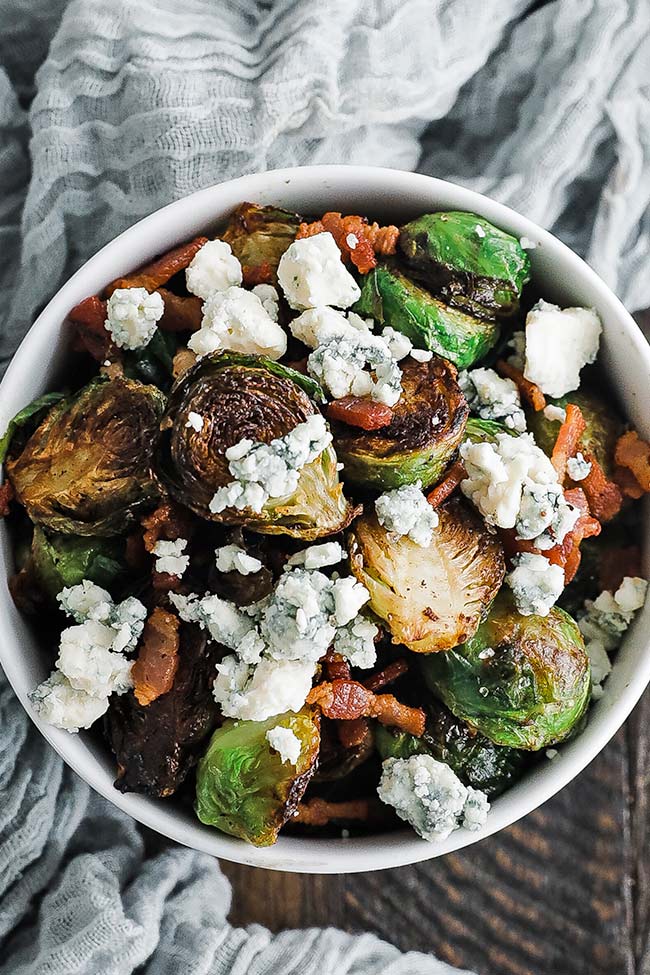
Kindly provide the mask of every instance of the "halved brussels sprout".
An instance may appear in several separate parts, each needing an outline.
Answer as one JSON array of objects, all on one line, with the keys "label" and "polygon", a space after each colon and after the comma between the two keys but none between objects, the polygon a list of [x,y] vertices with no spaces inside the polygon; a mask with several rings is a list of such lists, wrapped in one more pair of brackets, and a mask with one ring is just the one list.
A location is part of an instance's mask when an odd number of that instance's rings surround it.
[{"label": "halved brussels sprout", "polygon": [[[297,713],[289,712],[260,722],[227,720],[214,734],[206,752],[198,764],[195,811],[201,822],[246,840],[256,846],[268,846],[276,841],[279,831],[295,810],[317,766],[320,739],[318,714],[310,708],[304,708]],[[297,764],[282,761],[279,753],[272,748],[266,733],[279,726],[290,730],[300,741],[301,749]]]},{"label": "halved brussels sprout", "polygon": [[496,443],[497,434],[508,433],[516,437],[516,433],[498,421],[481,419],[470,416],[467,423],[464,435],[464,439],[476,443],[487,442]]},{"label": "halved brussels sprout", "polygon": [[68,534],[108,536],[122,534],[129,521],[159,493],[150,473],[151,451],[166,399],[158,388],[121,377],[110,380],[98,376],[73,398],[64,400],[53,407],[31,437],[18,457],[7,462],[6,467],[18,499],[23,505],[32,521],[54,531]]},{"label": "halved brussels sprout", "polygon": [[393,266],[386,264],[377,267],[363,278],[361,296],[353,308],[358,314],[375,318],[380,323],[406,335],[416,347],[430,350],[450,360],[459,368],[468,368],[484,356],[496,343],[499,337],[500,327],[494,320],[484,321],[447,305],[424,288],[411,280]]},{"label": "halved brussels sprout", "polygon": [[[586,428],[581,438],[580,445],[585,449],[593,453],[608,477],[614,473],[614,453],[616,442],[624,431],[624,424],[612,404],[593,392],[585,390],[578,390],[558,399],[548,400],[549,404],[564,408],[570,403],[579,407],[586,422]],[[527,411],[527,420],[528,428],[533,435],[538,446],[550,457],[560,428],[559,422],[547,419],[542,411]]]},{"label": "halved brussels sprout", "polygon": [[64,399],[65,393],[51,392],[37,398],[22,409],[10,420],[4,433],[0,439],[0,464],[4,462],[17,432],[37,422],[38,414],[50,409],[54,405]]},{"label": "halved brussels sprout", "polygon": [[451,304],[479,317],[490,318],[515,314],[518,310],[522,288],[530,280],[530,258],[517,239],[501,230],[475,213],[458,211],[425,214],[401,228],[399,245],[410,270],[432,290]]},{"label": "halved brussels sprout", "polygon": [[568,737],[586,710],[590,697],[590,666],[578,626],[568,614],[555,606],[547,616],[521,616],[516,610],[510,594],[503,590],[493,605],[488,617],[469,641],[444,654],[432,655],[421,663],[426,682],[456,716],[466,721],[497,744],[531,750],[538,750],[562,741]]},{"label": "halved brussels sprout", "polygon": [[505,567],[503,551],[496,537],[489,533],[482,521],[464,500],[453,498],[439,509],[439,524],[428,547],[421,547],[405,536],[397,537],[380,526],[374,514],[366,514],[355,522],[350,533],[348,547],[352,572],[367,588],[370,594],[369,608],[388,625],[394,643],[403,644],[415,652],[429,654],[455,647],[472,636],[503,582]]},{"label": "halved brussels sprout", "polygon": [[262,279],[270,283],[276,283],[276,272],[281,256],[293,241],[300,225],[300,218],[295,213],[279,208],[248,203],[242,203],[234,212],[221,238],[229,244],[233,252],[249,275],[258,272]]},{"label": "halved brussels sprout", "polygon": [[455,370],[446,360],[435,356],[427,364],[408,359],[401,362],[403,394],[393,410],[393,416],[389,425],[375,432],[367,432],[342,424],[333,424],[334,444],[339,458],[344,464],[344,475],[346,482],[381,490],[391,489],[420,480],[426,488],[439,479],[453,454],[462,440],[469,411],[464,397],[456,380]]},{"label": "halved brussels sprout", "polygon": [[428,753],[437,760],[449,765],[465,784],[485,792],[491,798],[502,793],[519,778],[529,760],[528,754],[523,750],[496,745],[489,739],[456,717],[443,705],[437,702],[433,702],[426,707],[427,720],[425,732],[420,739],[405,732],[377,725],[375,732],[376,746],[382,760],[390,757],[407,758],[414,754]]},{"label": "halved brussels sprout", "polygon": [[[285,534],[309,541],[341,530],[349,523],[355,512],[344,496],[338,474],[336,454],[331,446],[301,469],[297,490],[290,497],[269,499],[260,512],[230,508],[218,513],[210,512],[210,503],[217,489],[233,481],[224,451],[244,439],[268,443],[287,434],[317,411],[305,389],[315,395],[321,390],[313,381],[291,369],[263,357],[224,352],[204,356],[180,378],[172,390],[156,450],[156,472],[175,499],[204,518],[223,523],[242,525],[266,534]],[[198,431],[186,424],[191,410],[203,418],[203,428]]]},{"label": "halved brussels sprout", "polygon": [[88,537],[45,532],[36,525],[33,534],[30,557],[26,571],[33,572],[38,583],[52,600],[65,588],[77,585],[87,579],[105,588],[111,588],[114,582],[127,572],[124,557],[124,541],[120,538]]}]

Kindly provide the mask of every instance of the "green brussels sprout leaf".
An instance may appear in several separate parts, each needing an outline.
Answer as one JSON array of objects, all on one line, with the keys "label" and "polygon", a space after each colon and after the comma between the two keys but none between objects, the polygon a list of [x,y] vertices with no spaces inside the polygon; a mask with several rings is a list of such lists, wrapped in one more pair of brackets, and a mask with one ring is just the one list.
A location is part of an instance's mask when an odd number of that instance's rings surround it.
[{"label": "green brussels sprout leaf", "polygon": [[141,349],[123,351],[124,372],[126,376],[144,383],[152,384],[167,392],[173,384],[173,358],[178,348],[179,343],[177,334],[156,329],[152,338],[148,344]]},{"label": "green brussels sprout leaf", "polygon": [[64,399],[65,393],[53,392],[45,394],[33,401],[22,409],[10,420],[4,433],[0,440],[0,464],[4,462],[16,432],[20,429],[26,427],[30,422],[36,422],[38,415]]},{"label": "green brussels sprout leaf", "polygon": [[230,245],[234,255],[238,258],[243,267],[250,271],[259,269],[270,283],[276,283],[276,272],[281,256],[293,241],[300,225],[300,217],[292,212],[271,206],[261,206],[250,203],[242,203],[234,212],[221,238]]}]

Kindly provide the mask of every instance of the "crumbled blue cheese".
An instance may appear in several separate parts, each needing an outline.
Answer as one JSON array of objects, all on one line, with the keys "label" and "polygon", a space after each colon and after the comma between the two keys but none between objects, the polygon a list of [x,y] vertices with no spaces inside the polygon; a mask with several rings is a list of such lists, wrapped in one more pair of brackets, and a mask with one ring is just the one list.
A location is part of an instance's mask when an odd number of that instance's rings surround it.
[{"label": "crumbled blue cheese", "polygon": [[[332,398],[337,399],[349,395],[361,396],[368,395],[374,400],[392,407],[398,402],[402,392],[401,371],[385,342],[377,336],[359,331],[357,333],[335,336],[312,352],[308,358],[307,367],[309,372]],[[375,377],[365,371],[367,365]]]},{"label": "crumbled blue cheese", "polygon": [[188,348],[200,356],[219,350],[232,350],[247,354],[259,354],[278,360],[287,350],[287,334],[269,314],[257,294],[235,286],[224,291],[212,292],[204,303],[201,328],[192,334],[188,342]]},{"label": "crumbled blue cheese", "polygon": [[201,432],[204,425],[204,418],[199,414],[194,411],[189,411],[188,414],[185,426],[194,430],[197,432]]},{"label": "crumbled blue cheese", "polygon": [[644,605],[648,586],[647,580],[637,577],[625,577],[615,594],[604,590],[594,601],[586,600],[583,614],[578,618],[578,625],[585,639],[585,647],[591,663],[592,695],[595,699],[602,697],[603,691],[602,684],[611,671],[611,663],[608,655],[620,646],[623,636],[633,620],[635,615]]},{"label": "crumbled blue cheese", "polygon": [[288,497],[297,489],[301,469],[316,459],[331,443],[332,437],[321,414],[315,414],[297,426],[285,436],[273,440],[267,444],[246,439],[227,449],[225,455],[234,480],[227,485],[218,489],[210,503],[210,510],[217,514],[230,506],[240,510],[248,508],[259,513],[270,499]]},{"label": "crumbled blue cheese", "polygon": [[578,307],[564,309],[542,300],[537,303],[527,315],[525,334],[525,361],[524,374],[527,379],[537,384],[546,395],[560,397],[578,388],[580,384],[580,373],[584,366],[594,362],[598,353],[602,324],[595,309]]},{"label": "crumbled blue cheese", "polygon": [[387,326],[381,331],[381,337],[388,347],[391,354],[396,361],[400,361],[408,356],[412,351],[413,347],[411,341],[407,336],[391,327]]},{"label": "crumbled blue cheese", "polygon": [[289,327],[294,337],[312,349],[316,349],[319,345],[326,344],[334,338],[346,336],[354,342],[360,333],[370,335],[370,329],[364,320],[359,316],[351,312],[347,315],[339,310],[329,307],[322,306],[307,309],[289,323]]},{"label": "crumbled blue cheese", "polygon": [[254,286],[251,290],[257,296],[271,319],[277,323],[279,318],[279,294],[276,288],[272,285],[266,283],[262,283]]},{"label": "crumbled blue cheese", "polygon": [[521,405],[519,390],[514,382],[507,378],[502,378],[491,368],[478,368],[473,370],[460,372],[458,378],[459,384],[466,398],[471,411],[483,419],[501,421],[510,429],[519,432],[525,431],[526,427],[525,415]]},{"label": "crumbled blue cheese", "polygon": [[295,766],[298,762],[301,751],[301,744],[300,740],[290,728],[278,725],[273,728],[268,730],[265,737],[269,744],[279,755],[283,764],[288,763]]},{"label": "crumbled blue cheese", "polygon": [[532,250],[537,248],[537,243],[525,235],[520,238],[520,245],[523,249],[528,250]]},{"label": "crumbled blue cheese", "polygon": [[439,522],[438,514],[423,495],[421,481],[410,484],[384,493],[375,500],[375,509],[379,523],[388,531],[398,536],[407,536],[420,547],[427,547],[431,542],[433,533]]},{"label": "crumbled blue cheese", "polygon": [[183,554],[188,544],[186,539],[180,538],[172,541],[164,540],[158,540],[152,550],[152,554],[156,557],[155,566],[156,573],[167,573],[176,576],[180,578],[188,568],[190,559],[188,555]]},{"label": "crumbled blue cheese", "polygon": [[422,363],[429,362],[433,357],[433,352],[429,350],[425,350],[413,348],[410,354],[413,359],[417,361]]},{"label": "crumbled blue cheese", "polygon": [[351,666],[363,669],[372,668],[376,663],[377,658],[375,641],[380,629],[371,621],[360,614],[344,626],[338,629],[334,641],[334,650],[348,661]]},{"label": "crumbled blue cheese", "polygon": [[563,408],[553,404],[548,404],[542,411],[545,418],[552,422],[564,423],[566,419],[566,410]]},{"label": "crumbled blue cheese", "polygon": [[215,552],[216,558],[216,566],[219,571],[224,573],[233,572],[237,572],[241,575],[255,574],[262,569],[262,562],[258,559],[250,555],[241,547],[234,544],[219,547]]},{"label": "crumbled blue cheese", "polygon": [[479,224],[475,225],[475,231],[476,235],[480,238],[484,238],[486,236],[486,232],[484,228]]},{"label": "crumbled blue cheese", "polygon": [[149,293],[143,288],[128,288],[114,290],[107,304],[107,317],[105,323],[106,330],[110,332],[114,343],[119,347],[131,350],[146,346],[151,340],[157,328],[157,324],[164,312],[164,300],[158,292]]},{"label": "crumbled blue cheese", "polygon": [[[176,609],[181,619],[187,622],[196,622],[203,628],[207,629],[212,639],[229,649],[237,649],[251,631],[255,631],[255,622],[251,617],[233,603],[214,594],[209,593],[202,597],[192,594],[188,596],[171,592],[168,597]],[[257,652],[253,656],[260,656]]]},{"label": "crumbled blue cheese", "polygon": [[124,651],[134,649],[141,634],[147,610],[137,598],[131,596],[116,605],[107,591],[85,579],[80,585],[63,589],[58,598],[61,608],[78,623],[62,631],[55,671],[29,696],[35,710],[47,723],[72,732],[88,727],[107,710],[111,693],[122,694],[132,686],[131,671],[133,662],[124,656]]},{"label": "crumbled blue cheese", "polygon": [[206,242],[198,251],[186,269],[186,285],[189,292],[205,300],[213,293],[224,291],[233,286],[239,286],[242,282],[242,268],[240,262],[233,254],[230,246],[227,242],[217,239]]},{"label": "crumbled blue cheese", "polygon": [[569,477],[575,482],[583,481],[591,471],[592,467],[591,462],[587,461],[581,452],[577,452],[575,456],[568,459],[567,464],[567,470]]},{"label": "crumbled blue cheese", "polygon": [[289,711],[300,711],[310,690],[316,665],[307,661],[261,659],[257,665],[250,666],[230,654],[217,665],[217,675],[213,687],[213,695],[224,716],[242,720],[263,721],[270,717]]},{"label": "crumbled blue cheese", "polygon": [[412,755],[406,759],[389,758],[383,762],[381,779],[377,791],[381,800],[395,809],[399,817],[409,823],[422,838],[430,842],[442,841],[462,825],[471,830],[478,830],[485,824],[489,808],[487,797],[477,790],[465,786],[449,766],[435,760],[431,755]]},{"label": "crumbled blue cheese", "polygon": [[360,298],[360,288],[342,261],[340,251],[331,233],[324,232],[313,236],[294,241],[281,257],[277,273],[278,281],[290,306],[297,310],[329,305],[340,308],[348,308]]},{"label": "crumbled blue cheese", "polygon": [[286,565],[287,567],[304,566],[305,569],[311,570],[333,565],[340,563],[347,554],[339,542],[328,542],[314,545],[296,553],[288,559]]},{"label": "crumbled blue cheese", "polygon": [[526,336],[524,330],[518,330],[513,333],[506,346],[512,350],[507,359],[508,363],[523,372],[525,364],[525,356]]},{"label": "crumbled blue cheese", "polygon": [[564,589],[564,571],[561,566],[553,564],[544,556],[530,553],[520,553],[512,559],[512,571],[506,575],[505,581],[512,591],[518,612],[525,616],[535,615],[546,616]]},{"label": "crumbled blue cheese", "polygon": [[459,450],[469,476],[461,482],[461,490],[478,508],[488,525],[505,529],[516,528],[518,537],[534,541],[535,547],[545,550],[561,543],[578,519],[580,512],[566,501],[555,470],[549,459],[537,445],[530,434],[522,434],[516,437],[503,433],[497,435],[494,443],[465,441]]}]

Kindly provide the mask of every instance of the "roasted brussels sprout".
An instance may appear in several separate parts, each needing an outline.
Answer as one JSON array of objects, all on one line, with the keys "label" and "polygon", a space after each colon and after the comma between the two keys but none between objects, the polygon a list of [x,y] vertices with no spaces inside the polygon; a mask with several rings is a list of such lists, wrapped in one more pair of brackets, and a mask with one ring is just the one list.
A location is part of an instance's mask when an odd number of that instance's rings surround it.
[{"label": "roasted brussels sprout", "polygon": [[517,434],[498,421],[481,419],[470,416],[467,423],[464,435],[464,439],[469,440],[473,443],[487,442],[496,443],[497,435],[503,433],[509,433],[515,437]]},{"label": "roasted brussels sprout", "polygon": [[[183,375],[172,390],[156,450],[156,471],[174,498],[204,518],[228,524],[241,524],[266,534],[285,534],[308,541],[342,530],[355,513],[343,494],[337,471],[337,458],[331,446],[301,469],[297,490],[289,497],[269,499],[260,512],[230,508],[218,513],[210,511],[210,503],[217,489],[233,481],[224,451],[244,439],[268,443],[287,434],[317,411],[305,390],[318,395],[318,385],[293,370],[259,356],[250,356],[227,352],[205,356]],[[186,424],[191,410],[204,418],[199,432]]]},{"label": "roasted brussels sprout", "polygon": [[[599,396],[591,391],[579,390],[568,394],[561,398],[547,401],[564,409],[570,403],[578,405],[586,422],[586,429],[580,441],[582,447],[594,455],[609,478],[614,472],[614,453],[616,442],[624,431],[624,426],[611,402],[606,402]],[[556,440],[560,426],[558,422],[547,419],[543,412],[527,411],[528,427],[539,447],[550,456]]]},{"label": "roasted brussels sprout", "polygon": [[[214,734],[206,751],[198,764],[195,809],[201,822],[215,827],[228,834],[240,837],[257,846],[266,846],[274,843],[281,828],[295,810],[317,765],[320,738],[318,714],[307,707],[296,713],[291,712],[259,722],[227,720]],[[285,762],[267,740],[267,733],[279,726],[290,730],[299,739],[301,750],[297,763]]]},{"label": "roasted brussels sprout", "polygon": [[107,737],[117,760],[118,773],[115,785],[121,792],[135,792],[158,797],[168,797],[177,790],[197,761],[207,737],[217,723],[219,713],[212,692],[216,664],[223,651],[195,625],[183,623],[180,630],[179,664],[171,690],[145,705],[139,704],[132,691],[112,698],[106,718]]},{"label": "roasted brussels sprout", "polygon": [[420,480],[425,487],[437,482],[463,437],[469,410],[456,379],[455,370],[445,359],[435,356],[427,364],[408,359],[401,362],[403,394],[393,410],[393,416],[389,425],[375,432],[366,432],[341,423],[333,425],[334,444],[339,458],[344,464],[345,480],[364,488],[391,489]]},{"label": "roasted brussels sprout", "polygon": [[369,608],[388,625],[394,643],[402,643],[415,652],[428,654],[454,647],[472,637],[502,583],[505,572],[504,555],[499,543],[466,502],[453,498],[439,509],[439,524],[428,547],[421,547],[405,536],[397,538],[379,524],[375,515],[366,514],[355,522],[349,536],[349,550],[352,572],[370,591]]},{"label": "roasted brussels sprout", "polygon": [[433,701],[426,709],[427,717],[426,729],[422,737],[417,738],[405,732],[379,725],[375,728],[375,743],[382,760],[389,757],[407,758],[414,754],[429,753],[437,760],[449,765],[465,784],[485,792],[491,798],[501,794],[520,777],[529,759],[528,754],[524,750],[496,745],[489,739],[456,717],[443,705]]},{"label": "roasted brussels sprout", "polygon": [[498,342],[499,326],[494,320],[485,321],[445,304],[423,287],[408,278],[393,265],[380,265],[364,277],[361,295],[353,309],[361,315],[373,317],[384,326],[389,326],[407,336],[416,347],[430,350],[448,359],[460,368],[468,368],[484,356]]},{"label": "roasted brussels sprout", "polygon": [[56,392],[45,394],[33,401],[22,409],[10,420],[4,433],[0,439],[0,464],[4,462],[17,432],[27,427],[30,423],[36,424],[38,415],[63,399],[65,394]]},{"label": "roasted brussels sprout", "polygon": [[125,350],[122,354],[125,376],[154,385],[166,392],[170,389],[173,382],[173,359],[178,347],[178,339],[176,333],[162,331],[159,327],[154,333],[150,341],[146,346],[133,350]]},{"label": "roasted brussels sprout", "polygon": [[590,666],[578,626],[568,614],[555,606],[547,616],[521,616],[516,610],[510,594],[502,590],[487,618],[470,640],[444,654],[434,654],[422,661],[423,676],[433,691],[457,717],[466,721],[497,744],[530,750],[537,750],[565,740],[582,717],[590,698]]},{"label": "roasted brussels sprout", "polygon": [[121,534],[139,510],[157,496],[158,490],[150,474],[151,452],[165,400],[159,389],[121,377],[110,380],[100,377],[93,380],[73,398],[64,400],[53,407],[31,437],[18,457],[7,461],[6,468],[17,497],[33,522],[51,530],[67,534],[107,536]]},{"label": "roasted brussels sprout", "polygon": [[281,256],[293,241],[300,225],[300,218],[295,214],[279,208],[248,203],[242,203],[234,212],[221,238],[229,244],[234,254],[238,258],[244,269],[245,277],[251,278],[250,283],[276,283],[276,272]]},{"label": "roasted brussels sprout", "polygon": [[451,304],[479,317],[491,319],[495,316],[508,316],[517,312],[522,288],[530,280],[530,259],[518,240],[476,214],[468,212],[450,211],[423,215],[401,228],[399,245],[411,273]]},{"label": "roasted brussels sprout", "polygon": [[34,581],[53,601],[63,588],[77,585],[87,579],[105,588],[110,588],[126,571],[123,540],[119,538],[77,536],[45,532],[35,525],[30,555],[25,571],[34,574]]}]

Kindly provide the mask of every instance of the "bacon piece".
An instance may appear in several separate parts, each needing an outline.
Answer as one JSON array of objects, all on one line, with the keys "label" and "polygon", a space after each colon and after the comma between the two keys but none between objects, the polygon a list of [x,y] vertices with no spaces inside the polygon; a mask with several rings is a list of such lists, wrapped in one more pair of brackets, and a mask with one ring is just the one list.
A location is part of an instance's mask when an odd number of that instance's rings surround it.
[{"label": "bacon piece", "polygon": [[142,287],[151,293],[165,284],[177,273],[187,267],[204,244],[208,242],[208,238],[200,236],[193,240],[174,248],[132,273],[112,281],[105,289],[105,295],[109,298],[115,289]]},{"label": "bacon piece", "polygon": [[566,476],[567,465],[568,459],[575,456],[581,438],[586,428],[586,423],[579,407],[574,404],[569,403],[566,408],[566,416],[560,427],[551,457],[551,462],[558,475],[558,479],[563,483]]},{"label": "bacon piece", "polygon": [[132,675],[134,683],[134,694],[139,704],[145,706],[171,690],[178,667],[179,633],[180,622],[177,616],[157,606],[147,620],[144,627],[138,656],[132,668]]},{"label": "bacon piece", "polygon": [[433,489],[427,496],[427,501],[431,504],[433,508],[438,508],[457,488],[466,477],[467,473],[463,462],[459,460],[454,463],[447,471],[442,481],[437,485]]},{"label": "bacon piece", "polygon": [[106,307],[106,301],[96,296],[90,296],[78,304],[69,312],[68,317],[75,327],[76,346],[87,352],[98,362],[102,362],[117,354],[117,349],[113,343],[109,331],[104,328],[107,314]]},{"label": "bacon piece", "polygon": [[371,733],[368,719],[364,717],[354,719],[337,721],[337,728],[339,739],[341,744],[346,750],[351,749],[358,749],[367,742]]},{"label": "bacon piece", "polygon": [[6,480],[0,487],[0,518],[8,517],[10,510],[10,504],[15,496],[13,486],[10,481]]},{"label": "bacon piece", "polygon": [[202,301],[198,297],[192,296],[186,297],[180,296],[164,288],[157,289],[164,302],[164,312],[158,324],[163,331],[175,332],[180,331],[196,331],[201,327],[202,319]]},{"label": "bacon piece", "polygon": [[317,704],[326,717],[346,720],[363,717],[373,717],[383,724],[399,728],[419,737],[423,734],[425,726],[425,715],[421,709],[409,707],[400,703],[393,695],[375,695],[361,684],[352,680],[335,680],[331,682],[324,682],[313,688],[307,698],[307,703]]},{"label": "bacon piece", "polygon": [[156,509],[144,517],[141,522],[144,529],[143,539],[145,550],[150,553],[160,539],[174,541],[180,538],[189,538],[194,530],[196,522],[195,517],[188,511],[170,501],[163,501]]},{"label": "bacon piece", "polygon": [[242,265],[242,271],[243,285],[249,289],[259,284],[274,284],[274,270],[269,261],[264,261],[257,265]]},{"label": "bacon piece", "polygon": [[393,417],[393,411],[390,407],[367,398],[352,396],[345,396],[330,403],[327,408],[328,419],[340,422],[369,431],[380,429],[390,424]]},{"label": "bacon piece", "polygon": [[591,514],[601,522],[608,522],[619,513],[623,500],[623,495],[617,484],[607,478],[600,464],[593,453],[588,451],[583,451],[584,459],[592,465],[589,473],[580,483],[588,502]]},{"label": "bacon piece", "polygon": [[351,260],[361,274],[366,274],[377,265],[376,254],[387,255],[395,253],[400,229],[394,226],[380,226],[376,223],[370,225],[365,217],[354,215],[343,216],[340,212],[329,211],[321,219],[310,223],[301,223],[295,239],[309,237],[324,232],[331,232],[342,254],[343,260]]},{"label": "bacon piece", "polygon": [[342,679],[349,680],[351,676],[350,664],[340,654],[336,653],[330,649],[326,655],[324,661],[324,669],[328,680]]},{"label": "bacon piece", "polygon": [[379,803],[374,800],[364,799],[359,799],[337,802],[330,802],[317,797],[298,804],[298,805],[290,821],[312,826],[324,826],[333,821],[366,821],[371,818],[372,814],[379,811]]},{"label": "bacon piece", "polygon": [[615,458],[616,464],[631,471],[643,492],[650,492],[650,444],[640,438],[636,430],[631,430],[622,435],[617,442],[615,449]]},{"label": "bacon piece", "polygon": [[544,409],[546,405],[546,399],[541,389],[536,384],[525,378],[522,372],[514,366],[504,360],[498,360],[495,367],[497,372],[504,377],[511,379],[517,386],[521,396],[534,410],[538,412]]},{"label": "bacon piece", "polygon": [[614,473],[614,480],[620,489],[624,497],[630,498],[634,500],[640,499],[645,492],[630,469],[620,466],[616,466]]},{"label": "bacon piece", "polygon": [[409,670],[409,663],[404,659],[398,659],[388,665],[382,670],[372,675],[363,681],[363,685],[370,691],[375,692],[391,683]]}]

